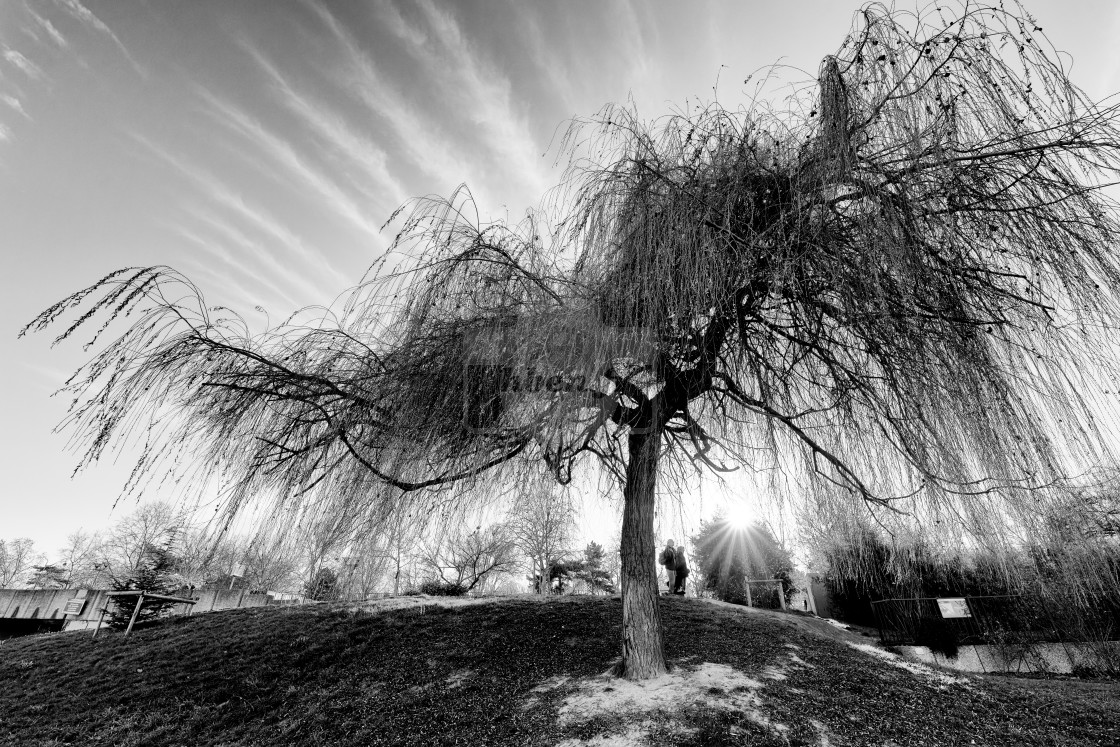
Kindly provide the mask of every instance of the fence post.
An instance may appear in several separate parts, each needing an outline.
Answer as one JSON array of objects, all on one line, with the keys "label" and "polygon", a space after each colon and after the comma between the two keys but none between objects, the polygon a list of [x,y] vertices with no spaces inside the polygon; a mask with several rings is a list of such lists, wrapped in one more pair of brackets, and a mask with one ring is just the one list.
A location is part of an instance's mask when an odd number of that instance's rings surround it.
[{"label": "fence post", "polygon": [[752,607],[752,597],[750,588],[750,584],[751,583],[747,582],[743,585],[745,586],[747,601],[747,606],[748,608]]},{"label": "fence post", "polygon": [[124,635],[127,636],[131,631],[144,601],[144,595],[142,591],[138,597],[134,610]]},{"label": "fence post", "polygon": [[91,638],[96,638],[98,632],[102,626],[103,620],[107,610],[103,607],[100,614],[97,625]]},{"label": "fence post", "polygon": [[887,641],[885,633],[885,628],[883,622],[883,614],[884,614],[878,605],[882,603],[880,599],[875,601],[871,601],[870,605],[878,630],[880,643],[886,645]]}]

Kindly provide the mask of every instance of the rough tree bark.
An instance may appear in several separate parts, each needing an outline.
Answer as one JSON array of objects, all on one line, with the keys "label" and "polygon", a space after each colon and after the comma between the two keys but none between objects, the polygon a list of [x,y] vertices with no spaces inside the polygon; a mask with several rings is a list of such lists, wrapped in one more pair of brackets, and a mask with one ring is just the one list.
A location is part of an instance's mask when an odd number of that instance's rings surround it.
[{"label": "rough tree bark", "polygon": [[628,438],[629,461],[627,466],[621,541],[621,594],[623,619],[622,634],[623,652],[619,674],[629,679],[644,679],[659,676],[667,671],[664,652],[658,588],[654,565],[656,551],[653,532],[655,505],[655,491],[662,430],[657,426],[631,433]]}]

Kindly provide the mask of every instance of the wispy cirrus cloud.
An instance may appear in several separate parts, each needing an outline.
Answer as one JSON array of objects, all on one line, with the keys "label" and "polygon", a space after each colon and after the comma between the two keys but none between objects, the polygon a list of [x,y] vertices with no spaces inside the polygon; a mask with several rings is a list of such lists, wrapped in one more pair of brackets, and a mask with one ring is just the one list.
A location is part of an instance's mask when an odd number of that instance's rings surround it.
[{"label": "wispy cirrus cloud", "polygon": [[622,31],[618,40],[621,48],[619,56],[629,63],[631,70],[627,77],[639,85],[645,85],[656,68],[649,53],[647,41],[643,29],[645,14],[641,12],[632,0],[623,0],[611,6],[620,18],[620,22],[612,25]]},{"label": "wispy cirrus cloud", "polygon": [[549,41],[534,7],[517,5],[512,20],[524,42],[523,47],[541,75],[550,83],[553,91],[562,103],[564,109],[572,111],[578,98],[570,72],[569,61],[566,56],[570,49]]},{"label": "wispy cirrus cloud", "polygon": [[340,58],[321,66],[322,73],[337,86],[349,94],[377,120],[388,125],[396,143],[398,156],[406,160],[419,171],[452,183],[464,180],[473,173],[471,160],[463,154],[468,149],[452,140],[448,133],[439,129],[432,118],[417,108],[404,93],[380,74],[374,61],[353,36],[326,7],[317,3],[308,3],[310,8],[330,34],[333,48]]},{"label": "wispy cirrus cloud", "polygon": [[135,60],[127,48],[110,27],[78,0],[55,0],[56,5],[62,8],[72,17],[76,19],[88,28],[107,37],[118,49],[134,69],[145,80],[148,76],[147,70]]},{"label": "wispy cirrus cloud", "polygon": [[408,190],[389,170],[388,155],[384,149],[356,131],[342,114],[325,102],[298,90],[270,59],[246,39],[240,39],[238,43],[267,76],[282,103],[323,145],[327,151],[325,155],[337,167],[348,171],[356,167],[361,172],[359,188],[373,196],[379,196],[393,208],[408,197]]},{"label": "wispy cirrus cloud", "polygon": [[378,7],[379,18],[394,35],[404,40],[413,47],[423,47],[429,42],[429,35],[421,28],[407,21],[394,4],[390,2],[383,2]]},{"label": "wispy cirrus cloud", "polygon": [[[312,300],[319,302],[331,292],[337,292],[344,279],[332,270],[322,274],[332,275],[337,284],[326,285],[314,282],[309,277],[310,268],[322,269],[326,262],[316,253],[308,250],[301,240],[266,211],[248,204],[238,196],[227,193],[221,196],[220,206],[259,235],[253,237],[215,210],[188,209],[198,224],[209,229],[222,240],[223,245],[240,248],[239,254],[252,256],[254,270],[239,264],[242,271],[268,285],[279,293],[294,306],[300,306],[291,295],[263,278],[264,273],[275,275],[288,289],[297,291],[305,303]],[[288,251],[297,253],[302,261],[291,263],[279,257],[276,251],[278,245],[286,247]]]},{"label": "wispy cirrus cloud", "polygon": [[[542,147],[534,140],[525,113],[515,102],[509,78],[466,38],[455,16],[430,0],[419,0],[418,5],[431,31],[433,43],[420,45],[414,43],[408,48],[431,72],[433,79],[441,82],[444,95],[456,102],[456,110],[477,127],[490,151],[504,160],[505,170],[536,195],[542,194],[549,184],[550,171],[542,157]],[[401,36],[402,41],[409,42],[411,37]]]},{"label": "wispy cirrus cloud", "polygon": [[49,37],[58,47],[63,48],[69,47],[69,42],[54,25],[50,20],[39,14],[33,9],[29,7],[27,9],[30,16],[35,22],[38,28],[45,32]]},{"label": "wispy cirrus cloud", "polygon": [[196,91],[216,121],[239,135],[264,157],[250,161],[256,166],[283,184],[291,184],[290,180],[276,172],[278,167],[298,179],[301,185],[320,197],[323,205],[345,219],[372,238],[380,238],[378,225],[369,219],[366,209],[350,194],[312,162],[314,158],[300,152],[288,140],[272,131],[239,107],[219,97],[201,85],[195,85]]},{"label": "wispy cirrus cloud", "polygon": [[[178,222],[164,221],[164,227],[194,245],[213,261],[204,261],[197,257],[192,257],[194,270],[207,274],[210,285],[223,288],[230,297],[246,302],[259,298],[259,294],[250,286],[255,285],[268,291],[272,298],[278,299],[292,309],[300,307],[300,302],[278,284],[270,280],[258,265],[251,266],[237,258],[242,252],[230,250],[226,242],[231,241],[237,247],[256,246],[249,239],[228,224],[212,221],[213,216],[199,209],[199,217],[206,224],[219,227],[215,232],[204,232]],[[189,212],[195,211],[188,207]]]},{"label": "wispy cirrus cloud", "polygon": [[34,80],[42,80],[45,76],[43,70],[19,51],[11,48],[6,47],[2,54],[3,58],[9,63],[18,69],[28,77]]},{"label": "wispy cirrus cloud", "polygon": [[[214,207],[207,209],[188,205],[184,210],[194,223],[223,238],[226,246],[238,246],[249,250],[259,263],[254,270],[240,265],[241,270],[251,276],[270,273],[305,300],[318,300],[347,285],[347,279],[332,266],[320,252],[311,247],[297,234],[263,208],[251,205],[237,192],[219,177],[160,146],[141,134],[132,131],[129,136],[179,176],[186,179]],[[181,224],[173,224],[181,235],[214,248],[213,243],[207,244],[199,232]],[[326,279],[325,284],[311,279],[314,273]],[[295,302],[289,292],[282,292],[284,299]],[[248,231],[236,226],[231,218],[236,218]],[[287,253],[288,257],[278,256],[278,250]],[[236,262],[231,256],[223,261]]]},{"label": "wispy cirrus cloud", "polygon": [[[1120,50],[1113,44],[1107,61],[1102,70],[1102,84],[1100,88],[1106,97],[1115,93],[1120,82]],[[1108,38],[1115,39],[1120,31],[1120,6],[1114,6],[1111,21],[1111,30]]]},{"label": "wispy cirrus cloud", "polygon": [[31,118],[25,110],[20,100],[14,96],[0,93],[0,101],[13,110],[27,119],[30,120]]},{"label": "wispy cirrus cloud", "polygon": [[42,392],[49,396],[54,395],[74,371],[57,366],[21,358],[18,363],[35,375],[29,380]]}]

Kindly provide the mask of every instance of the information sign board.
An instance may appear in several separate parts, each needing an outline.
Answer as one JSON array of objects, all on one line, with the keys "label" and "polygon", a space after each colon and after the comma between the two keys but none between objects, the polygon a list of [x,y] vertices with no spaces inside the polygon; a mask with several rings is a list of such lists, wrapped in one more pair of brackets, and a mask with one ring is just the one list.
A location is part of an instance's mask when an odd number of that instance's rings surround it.
[{"label": "information sign board", "polygon": [[972,616],[965,598],[938,598],[937,601],[941,614],[942,618],[967,618]]},{"label": "information sign board", "polygon": [[65,615],[80,615],[86,602],[86,598],[75,598],[67,601],[63,611]]}]

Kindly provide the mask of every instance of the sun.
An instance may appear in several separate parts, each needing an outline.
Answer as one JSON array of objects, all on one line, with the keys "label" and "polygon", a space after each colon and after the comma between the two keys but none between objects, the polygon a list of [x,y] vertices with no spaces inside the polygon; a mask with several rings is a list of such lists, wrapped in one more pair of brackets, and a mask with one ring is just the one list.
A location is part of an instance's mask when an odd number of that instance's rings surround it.
[{"label": "sun", "polygon": [[731,527],[735,529],[744,530],[751,526],[755,521],[755,516],[751,509],[742,500],[728,502],[726,506],[726,517]]}]

